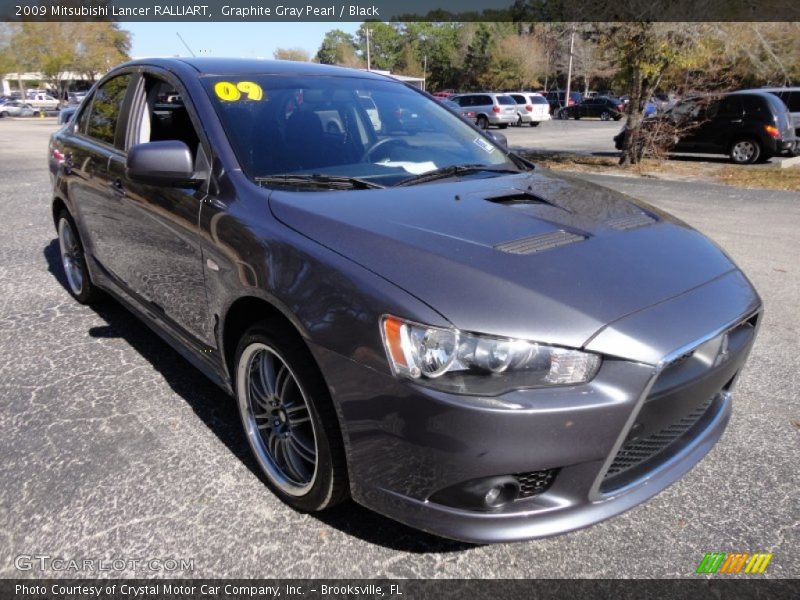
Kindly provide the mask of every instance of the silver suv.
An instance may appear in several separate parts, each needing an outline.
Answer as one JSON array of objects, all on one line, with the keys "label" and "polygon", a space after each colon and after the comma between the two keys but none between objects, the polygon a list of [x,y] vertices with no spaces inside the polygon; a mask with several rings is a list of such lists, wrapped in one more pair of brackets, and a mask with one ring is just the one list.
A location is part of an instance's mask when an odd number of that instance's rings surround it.
[{"label": "silver suv", "polygon": [[474,113],[476,124],[482,129],[487,129],[491,124],[503,129],[507,128],[511,124],[515,124],[518,118],[517,105],[513,98],[505,94],[481,92],[457,95],[449,99]]}]

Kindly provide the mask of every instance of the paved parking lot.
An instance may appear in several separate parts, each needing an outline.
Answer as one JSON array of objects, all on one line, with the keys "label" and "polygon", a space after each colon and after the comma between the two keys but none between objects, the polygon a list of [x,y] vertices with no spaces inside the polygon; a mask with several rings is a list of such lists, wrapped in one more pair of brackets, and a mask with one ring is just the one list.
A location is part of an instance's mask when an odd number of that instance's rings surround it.
[{"label": "paved parking lot", "polygon": [[525,125],[521,127],[510,127],[504,130],[490,128],[493,132],[498,131],[506,135],[511,149],[517,149],[562,152],[573,152],[590,154],[597,153],[616,153],[614,146],[613,137],[621,130],[623,121],[602,121],[598,119],[582,119],[580,120],[552,120],[544,122],[535,128]]},{"label": "paved parking lot", "polygon": [[[705,552],[774,552],[767,576],[800,578],[800,468],[800,367],[798,305],[800,294],[800,198],[797,194],[742,190],[721,186],[611,177],[591,179],[651,202],[695,225],[725,247],[750,276],[766,302],[766,317],[749,365],[739,382],[732,422],[718,446],[685,478],[644,505],[614,519],[579,532],[533,542],[477,547],[443,540],[411,530],[350,503],[321,516],[299,515],[282,504],[262,485],[241,434],[234,403],[114,302],[93,310],[73,303],[65,289],[50,214],[46,154],[47,136],[55,126],[53,120],[0,121],[0,351],[0,577],[59,575],[14,569],[15,556],[37,554],[66,558],[181,558],[194,560],[194,570],[178,575],[220,577],[691,577]],[[529,128],[534,136],[550,129]]]}]

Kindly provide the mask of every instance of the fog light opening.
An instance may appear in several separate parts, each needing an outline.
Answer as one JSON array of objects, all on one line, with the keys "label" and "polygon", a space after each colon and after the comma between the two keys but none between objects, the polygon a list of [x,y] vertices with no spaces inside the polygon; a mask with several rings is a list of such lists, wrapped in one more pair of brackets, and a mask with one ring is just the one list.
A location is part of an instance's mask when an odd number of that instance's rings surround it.
[{"label": "fog light opening", "polygon": [[506,504],[515,500],[519,494],[519,486],[511,483],[505,483],[501,484],[495,485],[488,490],[484,497],[484,502],[487,508],[499,508]]}]

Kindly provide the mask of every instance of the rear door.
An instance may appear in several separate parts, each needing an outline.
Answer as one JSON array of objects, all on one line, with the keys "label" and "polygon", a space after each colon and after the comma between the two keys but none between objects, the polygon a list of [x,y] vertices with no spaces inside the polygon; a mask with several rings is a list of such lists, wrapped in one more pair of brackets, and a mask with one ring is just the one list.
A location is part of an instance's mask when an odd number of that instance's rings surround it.
[{"label": "rear door", "polygon": [[120,257],[117,241],[123,233],[123,224],[120,218],[118,193],[108,168],[112,158],[123,156],[125,119],[123,110],[128,98],[133,73],[122,73],[111,78],[99,85],[90,102],[86,102],[73,132],[64,145],[68,163],[67,193],[72,203],[72,208],[79,216],[78,222],[82,228],[81,236],[91,255],[103,270],[114,279],[118,279]]}]

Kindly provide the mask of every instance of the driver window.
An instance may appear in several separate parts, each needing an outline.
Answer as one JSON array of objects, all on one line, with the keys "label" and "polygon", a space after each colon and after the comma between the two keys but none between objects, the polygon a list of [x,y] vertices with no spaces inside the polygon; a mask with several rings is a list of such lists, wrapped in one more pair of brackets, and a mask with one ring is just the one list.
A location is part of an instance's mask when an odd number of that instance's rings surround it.
[{"label": "driver window", "polygon": [[142,103],[139,122],[134,134],[135,143],[143,143],[159,141],[181,141],[186,144],[195,160],[195,170],[204,172],[208,167],[208,161],[191,118],[178,90],[168,81],[152,75],[145,74],[142,89],[143,98],[138,99]]}]

